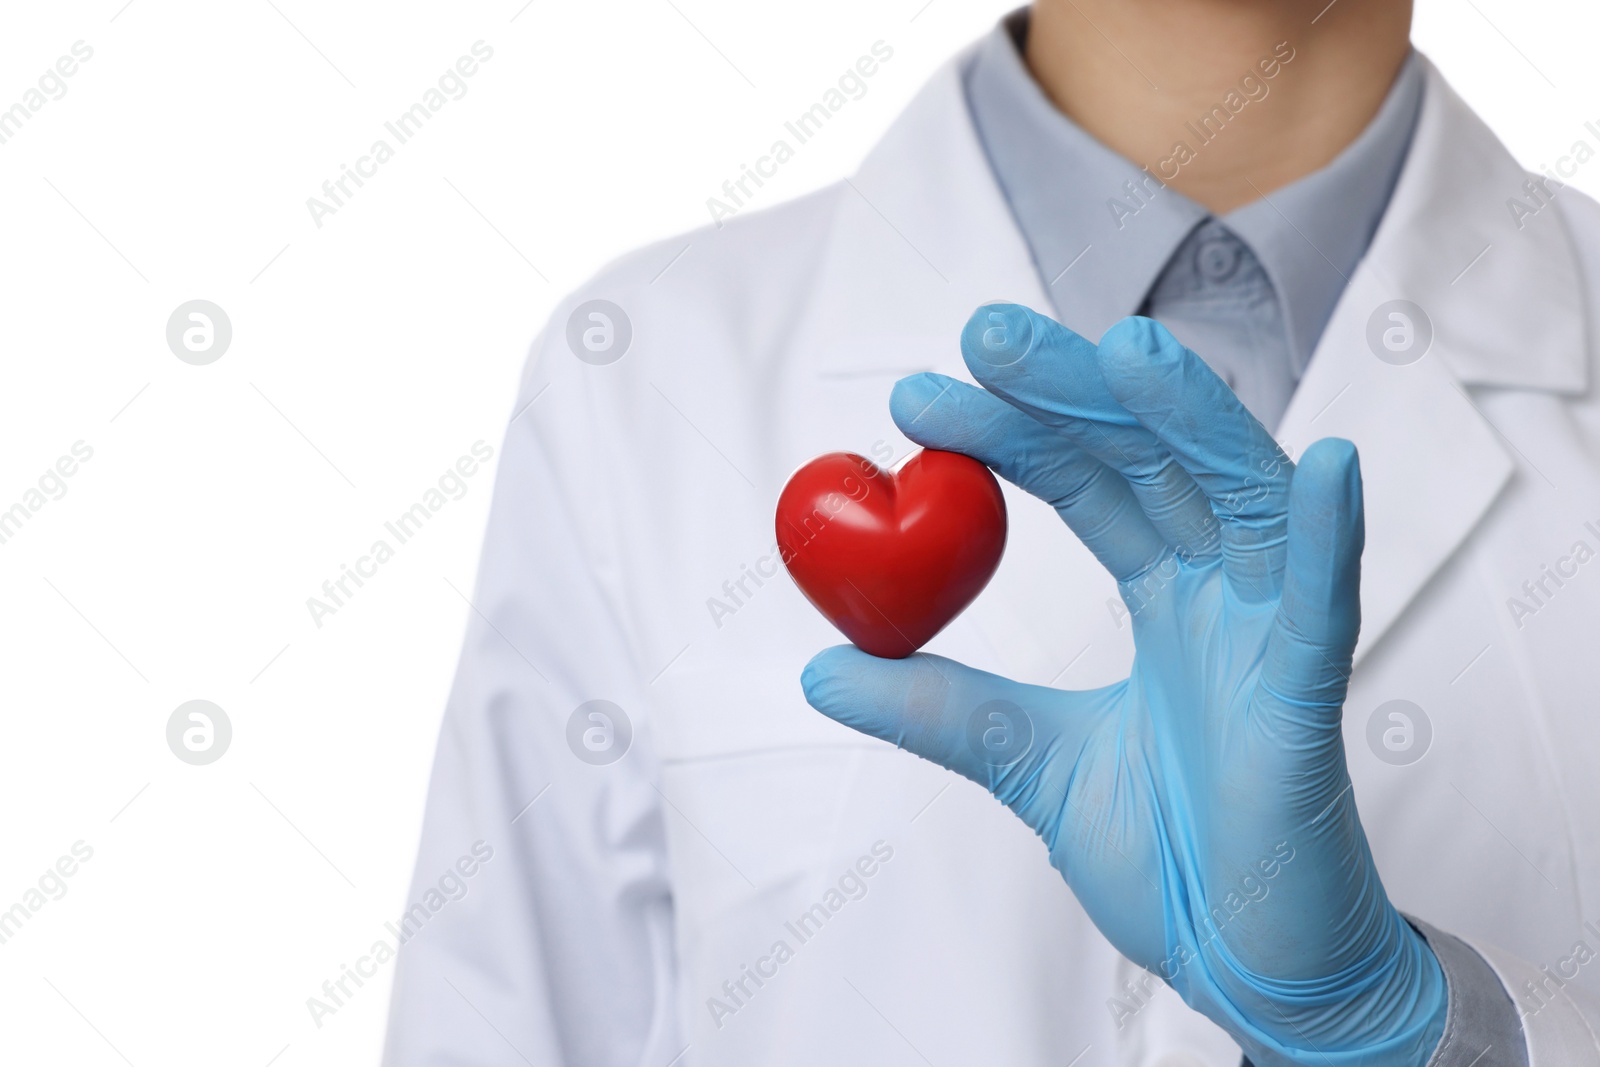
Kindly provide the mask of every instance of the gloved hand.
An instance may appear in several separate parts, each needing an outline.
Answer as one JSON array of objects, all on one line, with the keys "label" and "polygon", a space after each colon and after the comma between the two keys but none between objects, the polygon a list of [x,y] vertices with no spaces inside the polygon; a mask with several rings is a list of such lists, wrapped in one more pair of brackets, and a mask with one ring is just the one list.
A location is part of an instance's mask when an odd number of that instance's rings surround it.
[{"label": "gloved hand", "polygon": [[1088,914],[1116,947],[1233,1035],[1256,1065],[1423,1065],[1442,1036],[1446,1007],[1446,981],[1430,948],[1388,901],[1360,824],[1345,763],[1340,721],[1359,625],[1359,561],[1363,540],[1361,481],[1354,446],[1334,438],[1311,445],[1296,467],[1214,373],[1155,321],[1128,318],[1095,344],[1015,304],[979,308],[962,334],[963,357],[985,390],[929,373],[898,382],[890,402],[898,426],[922,446],[968,453],[1052,506],[1119,581],[1137,649],[1130,677],[1104,689],[1078,692],[1021,684],[928,653],[890,662],[845,646],[825,650],[807,665],[801,682],[812,706],[847,725],[905,748],[983,784],[1036,831]]}]

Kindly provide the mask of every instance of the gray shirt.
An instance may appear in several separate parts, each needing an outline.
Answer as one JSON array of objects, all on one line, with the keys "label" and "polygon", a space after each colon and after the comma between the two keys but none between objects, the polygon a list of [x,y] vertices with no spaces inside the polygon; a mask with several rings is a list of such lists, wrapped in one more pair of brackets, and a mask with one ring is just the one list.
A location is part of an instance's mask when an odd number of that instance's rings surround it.
[{"label": "gray shirt", "polygon": [[[1102,144],[1056,109],[1030,75],[1020,55],[1028,23],[1026,9],[1010,16],[982,43],[966,73],[966,95],[981,141],[1048,290],[1060,321],[1093,341],[1127,314],[1156,317],[1210,365],[1269,429],[1276,427],[1353,270],[1368,248],[1403,165],[1422,100],[1423,78],[1415,53],[1408,59],[1377,114],[1362,133],[1327,166],[1219,218]],[[1428,1067],[1527,1067],[1526,1047],[1515,1006],[1488,962],[1462,941],[1413,919],[1439,960],[1450,990],[1445,1031]],[[1258,75],[1229,120],[1248,121],[1250,109],[1269,105],[1272,80]],[[1198,116],[1190,149],[1198,154],[1227,128],[1218,116],[1203,128]]]},{"label": "gray shirt", "polygon": [[[1029,74],[1019,52],[1027,30],[1026,10],[1011,15],[982,43],[967,72],[966,91],[980,137],[1062,322],[1092,340],[1126,315],[1143,314],[1160,320],[1219,373],[1266,426],[1275,429],[1355,266],[1367,250],[1406,156],[1422,99],[1423,75],[1415,55],[1407,61],[1372,123],[1327,166],[1219,218],[1092,137],[1058,110]],[[1240,109],[1229,122],[1249,122],[1254,109],[1272,107],[1272,82],[1258,70],[1231,102]],[[1201,136],[1227,137],[1221,115],[1190,122],[1187,145],[1197,156],[1209,148]],[[1293,77],[1293,58],[1277,62],[1277,78]]]}]

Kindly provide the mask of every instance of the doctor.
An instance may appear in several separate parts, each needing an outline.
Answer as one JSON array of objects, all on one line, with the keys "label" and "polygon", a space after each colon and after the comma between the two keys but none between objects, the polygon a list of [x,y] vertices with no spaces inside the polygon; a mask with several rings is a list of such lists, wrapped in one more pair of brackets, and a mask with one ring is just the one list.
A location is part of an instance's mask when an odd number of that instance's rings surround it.
[{"label": "doctor", "polygon": [[[442,730],[418,862],[416,900],[480,840],[491,850],[462,898],[439,907],[399,953],[388,1063],[1213,1065],[1353,1061],[1372,1048],[1403,1064],[1600,1064],[1600,725],[1589,712],[1600,683],[1600,410],[1591,391],[1600,287],[1600,208],[1542,175],[1526,175],[1408,41],[1408,4],[1345,0],[1322,11],[1265,0],[1039,0],[939,73],[848,183],[627,257],[561,306],[535,352],[511,421],[463,660]],[[1314,838],[1258,834],[1229,859],[1239,879],[1220,936],[1265,928],[1253,946],[1277,962],[1342,957],[1281,951],[1290,937],[1353,950],[1346,973],[1366,980],[1296,1014],[1209,968],[1169,961],[1175,938],[1134,878],[1125,894],[1075,895],[1046,860],[1058,857],[980,785],[814,712],[795,679],[834,634],[780,573],[771,507],[789,471],[815,454],[846,447],[887,464],[936,434],[972,434],[954,405],[979,396],[1030,422],[970,447],[1002,470],[1027,433],[1055,432],[1059,456],[1087,422],[1125,423],[1137,390],[1062,415],[1026,389],[1077,365],[1163,368],[1194,357],[1153,329],[1112,356],[1130,313],[1156,318],[1211,366],[1169,402],[1214,427],[1264,425],[1318,486],[1346,580],[1364,496],[1359,629],[1341,712],[1349,787],[1328,816],[1366,839],[1333,868]],[[1088,692],[1141,670],[1164,599],[1136,614],[1102,562],[1106,545],[1072,537],[1049,506],[1008,487],[1011,541],[995,582],[928,650],[1013,684]],[[1057,354],[1000,381],[965,328],[975,308],[1007,299]],[[828,714],[886,737],[926,690],[878,689],[834,663],[831,692],[808,671],[809,693]],[[1268,921],[1332,873],[1364,884],[1321,924]],[[966,379],[972,366],[992,392],[930,397],[926,427],[906,404],[925,370]],[[1169,429],[1160,442],[1200,484],[1227,468]],[[1288,554],[1262,573],[1295,575],[1294,494],[1280,485],[1260,522],[1288,521]],[[1262,438],[1243,436],[1232,461],[1275,455]],[[1238,975],[1273,971],[1240,949]],[[1357,922],[1382,925],[1385,937],[1346,936]],[[1317,618],[1350,622],[1333,598]]]}]

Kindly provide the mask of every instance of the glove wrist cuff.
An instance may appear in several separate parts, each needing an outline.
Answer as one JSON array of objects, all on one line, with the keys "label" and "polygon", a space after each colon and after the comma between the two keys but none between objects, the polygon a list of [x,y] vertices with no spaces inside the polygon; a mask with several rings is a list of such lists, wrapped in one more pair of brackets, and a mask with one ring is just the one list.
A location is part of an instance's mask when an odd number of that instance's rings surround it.
[{"label": "glove wrist cuff", "polygon": [[1424,937],[1390,907],[1392,930],[1383,938],[1389,944],[1336,975],[1308,982],[1288,982],[1259,978],[1236,964],[1221,945],[1212,972],[1217,1012],[1206,1012],[1238,1041],[1256,1067],[1378,1067],[1424,1067],[1444,1033],[1448,1003],[1448,987],[1440,964]]}]

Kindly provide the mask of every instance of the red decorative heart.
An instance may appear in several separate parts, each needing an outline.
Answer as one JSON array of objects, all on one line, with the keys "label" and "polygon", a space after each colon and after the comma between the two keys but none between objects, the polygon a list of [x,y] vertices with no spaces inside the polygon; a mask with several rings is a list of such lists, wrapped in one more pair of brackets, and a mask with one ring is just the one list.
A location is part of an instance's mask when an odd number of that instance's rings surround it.
[{"label": "red decorative heart", "polygon": [[986,467],[965,455],[926,449],[911,456],[897,471],[885,471],[858,454],[839,452],[823,455],[802,466],[789,480],[777,501],[776,530],[781,559],[809,601],[857,646],[876,657],[904,658],[926,643],[974,600],[996,571],[1004,549],[1008,522],[1000,486]]}]

